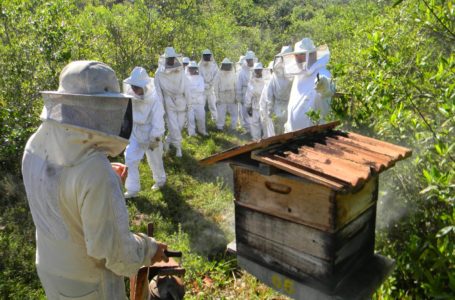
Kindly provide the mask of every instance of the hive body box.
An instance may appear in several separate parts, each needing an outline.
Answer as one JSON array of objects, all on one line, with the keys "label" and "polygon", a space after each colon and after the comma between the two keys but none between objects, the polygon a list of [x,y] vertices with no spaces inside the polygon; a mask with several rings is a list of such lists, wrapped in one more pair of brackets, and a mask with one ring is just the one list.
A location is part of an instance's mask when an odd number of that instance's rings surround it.
[{"label": "hive body box", "polygon": [[233,164],[234,174],[236,243],[238,254],[260,264],[291,275],[293,279],[312,280],[330,290],[336,288],[338,282],[350,273],[354,267],[373,257],[377,191],[377,177],[373,177],[358,191],[347,194],[340,194],[326,187],[284,174],[280,175],[265,176],[250,168]]},{"label": "hive body box", "polygon": [[[222,152],[203,160],[203,164],[224,161],[230,162],[234,175],[236,250],[239,264],[248,271],[274,288],[292,297],[302,299],[304,295],[323,299],[344,298],[340,295],[357,286],[359,298],[372,293],[392,269],[390,261],[374,253],[376,206],[378,195],[379,173],[392,166],[395,162],[411,155],[411,150],[356,134],[333,130],[339,123],[333,122],[251,143]],[[358,272],[364,272],[367,265],[375,274],[361,276]],[[361,277],[368,278],[370,284],[360,283]]]}]

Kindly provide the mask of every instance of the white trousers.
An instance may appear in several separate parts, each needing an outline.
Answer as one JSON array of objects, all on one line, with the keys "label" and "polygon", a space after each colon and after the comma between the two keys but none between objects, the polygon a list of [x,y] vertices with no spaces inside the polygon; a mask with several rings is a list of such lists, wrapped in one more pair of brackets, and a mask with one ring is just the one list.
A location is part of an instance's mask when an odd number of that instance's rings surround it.
[{"label": "white trousers", "polygon": [[226,112],[228,112],[231,118],[231,126],[230,124],[231,129],[235,130],[237,125],[238,117],[238,104],[236,103],[220,103],[218,104],[217,105],[217,121],[216,125],[218,129],[222,130],[225,124],[226,116]]},{"label": "white trousers", "polygon": [[261,122],[260,113],[259,109],[254,109],[253,107],[252,112],[252,116],[250,119],[250,132],[253,140],[257,140],[261,139],[262,135],[262,126]]},{"label": "white trousers", "polygon": [[216,121],[217,117],[216,98],[213,90],[209,90],[211,91],[205,91],[204,94],[204,99],[205,103],[207,103],[211,116],[212,120]]},{"label": "white trousers", "polygon": [[138,143],[135,139],[130,139],[130,142],[125,151],[125,163],[128,168],[128,174],[125,183],[126,190],[132,192],[138,192],[141,190],[139,170],[139,164],[145,154],[155,182],[160,185],[166,183],[166,176],[164,168],[162,156],[163,156],[163,144],[160,142],[158,147],[152,151],[148,145]]},{"label": "white trousers", "polygon": [[250,129],[251,117],[248,115],[246,106],[244,104],[240,103],[239,106],[240,122],[240,126],[246,130],[246,131],[250,131]]},{"label": "white trousers", "polygon": [[166,121],[168,129],[168,133],[165,142],[168,144],[172,144],[177,148],[181,148],[182,135],[181,132],[183,130],[186,120],[186,111],[177,111],[167,110],[166,113]]},{"label": "white trousers", "polygon": [[203,104],[191,104],[188,108],[188,135],[192,136],[196,134],[196,128],[197,126],[197,131],[202,134],[205,135],[207,134],[206,130],[205,117],[205,108]]}]

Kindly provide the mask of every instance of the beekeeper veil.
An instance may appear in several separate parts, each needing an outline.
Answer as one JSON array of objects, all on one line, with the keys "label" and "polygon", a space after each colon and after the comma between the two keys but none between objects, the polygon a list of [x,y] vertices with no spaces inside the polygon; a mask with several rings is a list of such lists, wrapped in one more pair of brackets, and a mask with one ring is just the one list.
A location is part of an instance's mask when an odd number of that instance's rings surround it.
[{"label": "beekeeper veil", "polygon": [[59,87],[57,91],[45,91],[41,92],[44,100],[44,107],[40,117],[43,121],[56,122],[79,131],[85,132],[119,140],[123,142],[129,138],[132,130],[133,121],[131,97],[120,93],[119,83],[114,71],[110,67],[103,63],[94,61],[74,61],[67,65],[62,71],[59,80]]},{"label": "beekeeper veil", "polygon": [[288,45],[287,46],[283,46],[279,54],[276,55],[273,61],[272,67],[273,73],[274,73],[278,76],[284,76],[284,61],[283,56],[287,54],[292,52],[292,47]]},{"label": "beekeeper veil", "polygon": [[286,75],[297,75],[307,73],[311,73],[311,70],[317,65],[323,64],[327,64],[330,56],[330,52],[326,44],[319,47],[316,47],[311,39],[305,38],[300,41],[296,43],[294,48],[294,52],[290,52],[283,55],[284,70]]},{"label": "beekeeper veil", "polygon": [[177,72],[183,70],[183,65],[181,61],[181,54],[177,54],[174,48],[172,47],[166,47],[163,55],[161,55],[158,61],[158,70],[162,72],[167,73]]},{"label": "beekeeper veil", "polygon": [[[123,91],[126,95],[131,96],[134,100],[142,100],[150,98],[145,96],[152,93],[153,87],[153,82],[144,68],[140,67],[135,67],[132,72],[130,77],[129,77],[123,81]],[[144,90],[142,95],[137,94],[134,89],[138,87]]]}]

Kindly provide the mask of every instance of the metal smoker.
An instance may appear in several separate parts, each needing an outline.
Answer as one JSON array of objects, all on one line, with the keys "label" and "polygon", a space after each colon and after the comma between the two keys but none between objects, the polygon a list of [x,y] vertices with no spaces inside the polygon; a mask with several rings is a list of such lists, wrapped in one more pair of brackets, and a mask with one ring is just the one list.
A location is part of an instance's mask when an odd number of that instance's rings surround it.
[{"label": "metal smoker", "polygon": [[[178,251],[174,251],[166,250],[165,255],[169,258],[169,262],[160,262],[147,266],[141,267],[136,275],[130,278],[130,300],[179,300],[183,299],[185,293],[183,279],[186,270],[181,266],[182,252]],[[147,227],[147,232],[148,236],[152,237],[154,232],[154,225],[150,222]],[[176,257],[180,258],[179,262],[174,259]]]}]

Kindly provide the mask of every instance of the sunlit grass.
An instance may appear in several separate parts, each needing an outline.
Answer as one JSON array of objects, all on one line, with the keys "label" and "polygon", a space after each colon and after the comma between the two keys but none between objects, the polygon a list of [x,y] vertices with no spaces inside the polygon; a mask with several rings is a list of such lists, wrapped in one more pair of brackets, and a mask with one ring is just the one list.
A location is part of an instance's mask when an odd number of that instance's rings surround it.
[{"label": "sunlit grass", "polygon": [[159,191],[152,191],[153,180],[144,158],[140,166],[142,190],[139,197],[129,201],[128,203],[134,230],[145,231],[147,222],[153,222],[156,228],[155,233],[156,238],[167,243],[171,249],[183,251],[183,265],[186,270],[185,282],[186,288],[186,299],[286,299],[258,281],[252,276],[237,267],[235,256],[226,252],[226,245],[234,239],[234,210],[232,188],[232,172],[228,164],[221,164],[205,167],[201,166],[197,161],[218,152],[248,142],[249,136],[231,131],[217,132],[211,120],[208,125],[209,136],[183,137],[183,158],[175,158],[173,148],[163,157],[168,180],[166,186]]}]

